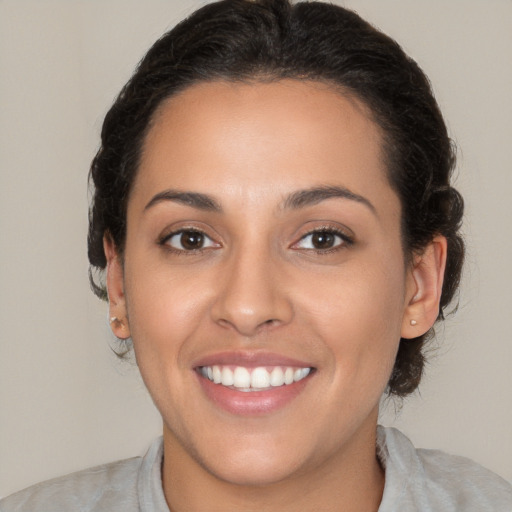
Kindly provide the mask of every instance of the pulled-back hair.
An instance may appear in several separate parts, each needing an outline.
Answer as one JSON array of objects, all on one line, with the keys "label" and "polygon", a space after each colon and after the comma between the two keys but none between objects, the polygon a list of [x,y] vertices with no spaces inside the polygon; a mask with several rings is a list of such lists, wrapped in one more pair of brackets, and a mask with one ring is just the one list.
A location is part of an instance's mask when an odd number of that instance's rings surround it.
[{"label": "pulled-back hair", "polygon": [[[163,101],[193,84],[211,81],[274,81],[286,78],[321,81],[358,98],[365,103],[382,132],[389,182],[400,198],[402,210],[402,242],[406,260],[416,252],[420,252],[437,235],[444,235],[448,242],[448,255],[438,319],[444,319],[443,312],[454,296],[459,284],[464,254],[464,245],[459,233],[463,209],[462,197],[449,183],[455,163],[454,149],[428,80],[416,63],[406,55],[396,42],[370,25],[355,13],[341,7],[319,2],[303,2],[292,4],[287,0],[223,0],[201,8],[157,41],[143,58],[133,76],[121,91],[105,118],[101,135],[101,146],[92,163],[90,174],[93,190],[88,238],[91,284],[95,293],[103,299],[108,297],[100,276],[107,265],[102,238],[108,233],[122,256],[125,241],[127,201],[139,165],[143,144],[155,113]],[[423,345],[434,334],[432,329],[423,335],[412,339],[402,339],[388,387],[389,394],[404,396],[417,389],[424,367]]]}]

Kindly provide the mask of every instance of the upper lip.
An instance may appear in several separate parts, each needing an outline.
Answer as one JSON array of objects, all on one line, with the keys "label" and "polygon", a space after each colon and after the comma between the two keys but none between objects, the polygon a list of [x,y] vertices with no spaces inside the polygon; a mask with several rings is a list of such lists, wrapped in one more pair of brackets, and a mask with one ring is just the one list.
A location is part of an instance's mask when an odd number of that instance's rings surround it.
[{"label": "upper lip", "polygon": [[248,367],[273,366],[281,366],[305,368],[313,366],[309,363],[304,361],[279,354],[268,352],[242,351],[227,351],[212,354],[202,357],[195,362],[193,366],[194,368],[206,366],[221,365],[230,365]]}]

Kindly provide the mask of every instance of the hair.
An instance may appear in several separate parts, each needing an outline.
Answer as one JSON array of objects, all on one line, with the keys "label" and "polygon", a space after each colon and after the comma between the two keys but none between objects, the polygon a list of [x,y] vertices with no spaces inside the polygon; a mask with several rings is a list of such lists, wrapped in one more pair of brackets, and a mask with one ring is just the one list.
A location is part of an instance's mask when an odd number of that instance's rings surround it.
[{"label": "hair", "polygon": [[[359,99],[368,107],[373,119],[381,129],[389,182],[400,198],[402,210],[402,242],[406,260],[423,249],[438,235],[446,236],[448,253],[438,320],[444,319],[443,313],[458,289],[464,256],[464,244],[459,232],[463,211],[463,199],[449,183],[455,164],[455,150],[436,102],[428,79],[413,59],[408,57],[396,42],[347,9],[322,2],[301,2],[293,4],[288,0],[223,0],[202,7],[160,38],[148,51],[106,115],[101,134],[101,145],[92,162],[90,173],[93,195],[89,215],[88,251],[92,290],[103,299],[108,298],[101,274],[107,265],[102,238],[109,235],[122,257],[125,242],[127,201],[139,164],[145,138],[158,108],[166,99],[196,83],[216,81],[247,82],[275,81],[286,78],[324,82]],[[424,345],[434,335],[431,328],[426,334],[412,339],[401,339],[393,371],[388,386],[388,394],[403,397],[418,388],[425,364]]]}]

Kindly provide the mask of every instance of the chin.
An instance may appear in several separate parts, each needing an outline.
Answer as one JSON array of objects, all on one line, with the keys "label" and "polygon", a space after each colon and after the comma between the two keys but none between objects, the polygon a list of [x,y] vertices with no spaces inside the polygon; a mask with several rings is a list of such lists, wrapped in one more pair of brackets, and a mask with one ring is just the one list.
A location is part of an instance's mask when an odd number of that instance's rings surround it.
[{"label": "chin", "polygon": [[191,435],[181,441],[174,438],[179,444],[169,448],[180,451],[184,457],[191,459],[210,475],[219,480],[235,485],[253,487],[272,485],[284,480],[302,470],[308,465],[309,454],[315,451],[314,446],[308,446],[304,439],[298,440],[288,433],[288,439],[283,438],[283,428],[279,433],[266,431],[267,434],[251,432],[251,428],[247,424],[245,433],[239,428],[234,431],[227,428],[222,431],[217,430],[209,435]]},{"label": "chin", "polygon": [[217,463],[206,468],[212,475],[221,480],[234,485],[253,487],[268,486],[281,482],[297,472],[298,468],[302,465],[299,461],[284,460],[274,456],[265,457],[265,453],[259,452],[252,457],[251,454],[242,453],[237,456],[230,459],[222,459]]}]

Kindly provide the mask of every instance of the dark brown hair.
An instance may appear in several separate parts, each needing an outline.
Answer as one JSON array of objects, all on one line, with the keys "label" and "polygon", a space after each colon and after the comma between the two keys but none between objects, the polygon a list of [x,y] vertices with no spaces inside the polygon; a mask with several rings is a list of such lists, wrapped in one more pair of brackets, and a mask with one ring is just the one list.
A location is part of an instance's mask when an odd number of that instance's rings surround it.
[{"label": "dark brown hair", "polygon": [[[97,295],[106,300],[106,289],[99,278],[107,263],[102,244],[104,234],[108,233],[122,254],[125,240],[127,199],[136,174],[144,140],[156,110],[164,100],[194,83],[217,80],[238,81],[268,81],[289,78],[327,82],[357,97],[367,105],[384,136],[384,146],[390,183],[400,197],[402,208],[402,238],[406,258],[425,247],[436,235],[444,235],[448,241],[448,257],[438,319],[443,319],[443,312],[456,293],[459,283],[464,255],[464,245],[459,233],[463,210],[462,198],[449,182],[455,163],[454,149],[428,80],[417,64],[407,56],[396,42],[347,9],[322,2],[303,2],[292,4],[287,0],[223,0],[201,8],[157,41],[143,59],[105,117],[101,137],[101,146],[92,163],[90,177],[93,187],[88,239],[91,285]],[[425,362],[423,346],[433,333],[432,329],[424,335],[413,339],[402,339],[388,388],[390,394],[404,396],[415,390],[420,382]]]}]

